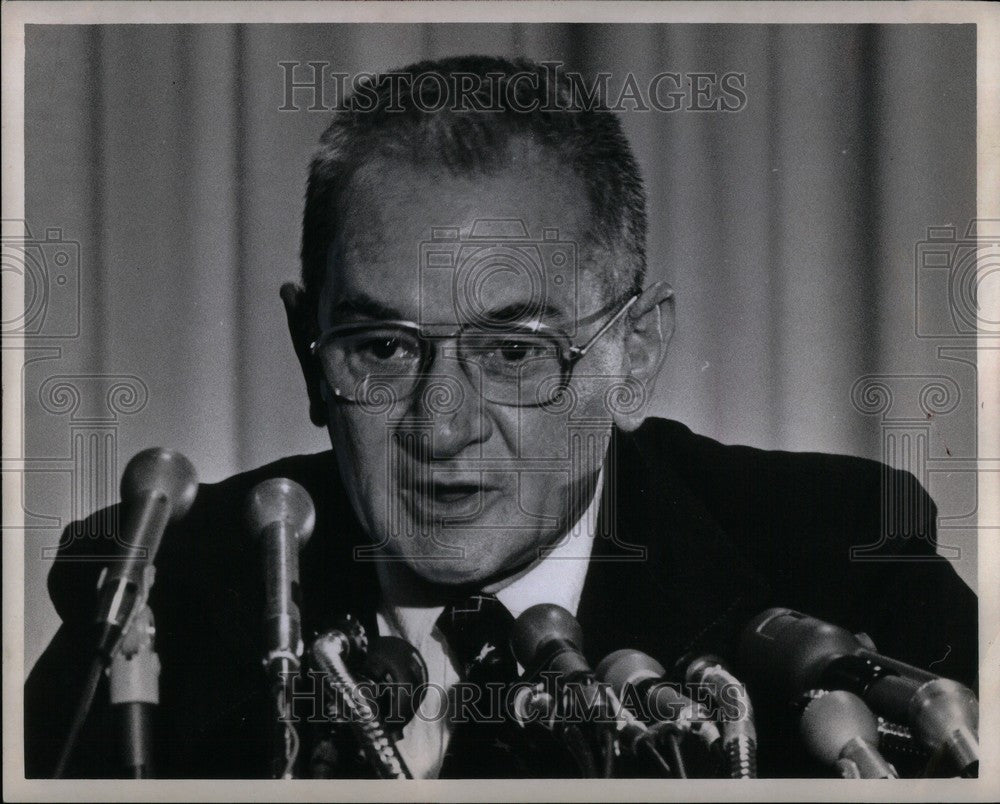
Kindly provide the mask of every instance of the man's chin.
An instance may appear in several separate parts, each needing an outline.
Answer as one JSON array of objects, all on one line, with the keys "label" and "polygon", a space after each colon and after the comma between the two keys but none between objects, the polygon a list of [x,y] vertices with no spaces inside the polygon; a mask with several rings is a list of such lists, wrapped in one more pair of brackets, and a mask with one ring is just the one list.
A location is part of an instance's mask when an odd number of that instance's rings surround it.
[{"label": "man's chin", "polygon": [[424,557],[408,562],[412,571],[423,580],[431,584],[447,586],[460,586],[473,585],[490,577],[492,568],[488,567],[484,568],[481,564],[466,559],[430,558]]},{"label": "man's chin", "polygon": [[473,557],[431,557],[425,556],[411,558],[407,563],[411,570],[424,581],[436,586],[481,588],[499,581],[518,572],[522,563],[510,557],[506,561],[499,559],[485,559]]}]

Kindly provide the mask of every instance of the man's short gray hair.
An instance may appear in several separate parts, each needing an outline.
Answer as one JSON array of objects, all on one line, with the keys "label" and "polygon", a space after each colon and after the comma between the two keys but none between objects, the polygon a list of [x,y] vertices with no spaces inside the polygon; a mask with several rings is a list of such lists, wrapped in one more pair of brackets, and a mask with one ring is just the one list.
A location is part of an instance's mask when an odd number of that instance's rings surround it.
[{"label": "man's short gray hair", "polygon": [[525,60],[471,56],[425,61],[363,81],[340,104],[312,162],[307,187],[301,255],[303,284],[311,304],[316,305],[325,276],[328,250],[335,237],[338,221],[349,200],[341,200],[355,170],[375,157],[404,158],[416,164],[442,165],[457,175],[495,172],[508,164],[511,141],[527,137],[551,153],[584,182],[590,206],[593,228],[584,246],[607,248],[612,256],[604,281],[606,293],[616,299],[641,289],[645,271],[646,212],[643,183],[635,156],[616,116],[586,93],[576,76]]}]

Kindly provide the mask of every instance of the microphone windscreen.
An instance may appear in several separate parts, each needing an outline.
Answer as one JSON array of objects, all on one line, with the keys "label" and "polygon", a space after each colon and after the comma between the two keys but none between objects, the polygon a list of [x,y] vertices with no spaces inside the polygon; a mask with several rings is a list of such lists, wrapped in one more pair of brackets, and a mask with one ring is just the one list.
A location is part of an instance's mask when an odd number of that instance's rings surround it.
[{"label": "microphone windscreen", "polygon": [[121,495],[124,502],[138,500],[150,494],[165,497],[170,507],[170,518],[176,520],[184,516],[191,507],[196,497],[198,484],[196,471],[190,461],[179,452],[159,447],[144,450],[136,454],[125,467],[121,482]]},{"label": "microphone windscreen", "polygon": [[360,673],[370,680],[384,683],[399,684],[417,687],[427,683],[427,669],[424,660],[415,647],[403,638],[386,635],[373,637],[369,640],[367,652]]},{"label": "microphone windscreen", "polygon": [[247,525],[253,538],[261,538],[269,527],[277,523],[283,523],[296,534],[300,549],[304,547],[311,535],[315,525],[315,511],[313,503],[307,491],[299,484],[287,478],[273,478],[261,482],[253,488],[248,497],[246,507]]},{"label": "microphone windscreen", "polygon": [[405,639],[393,636],[377,636],[369,640],[367,653],[359,671],[360,675],[376,684],[377,701],[381,719],[388,726],[401,728],[413,718],[425,694],[428,679],[426,665],[419,651]]},{"label": "microphone windscreen", "polygon": [[838,690],[826,693],[810,702],[803,712],[800,723],[800,733],[807,749],[825,764],[832,765],[839,759],[844,748],[852,739],[859,738],[873,745],[878,743],[878,731],[876,718],[861,698],[847,691]]},{"label": "microphone windscreen", "polygon": [[516,620],[511,631],[511,649],[517,661],[524,667],[532,666],[539,649],[546,643],[554,639],[559,639],[570,643],[578,649],[582,649],[583,635],[581,626],[569,611],[555,604],[538,604],[526,609]]},{"label": "microphone windscreen", "polygon": [[822,688],[821,674],[830,662],[840,656],[853,654],[860,645],[857,637],[845,629],[789,609],[773,608],[764,612],[749,622],[743,631],[741,639],[741,658],[751,677],[760,684],[781,689],[789,696],[802,694],[811,689]]},{"label": "microphone windscreen", "polygon": [[617,695],[621,696],[624,689],[630,685],[634,685],[647,680],[661,680],[666,674],[665,669],[654,659],[641,651],[630,649],[624,649],[615,651],[604,658],[597,667],[596,674],[598,679],[610,685]]}]

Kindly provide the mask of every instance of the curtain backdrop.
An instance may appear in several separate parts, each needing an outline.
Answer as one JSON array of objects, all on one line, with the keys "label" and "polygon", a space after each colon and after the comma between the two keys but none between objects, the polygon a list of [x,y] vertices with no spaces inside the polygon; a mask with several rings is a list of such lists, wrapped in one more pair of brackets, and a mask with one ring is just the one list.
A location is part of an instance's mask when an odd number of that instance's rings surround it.
[{"label": "curtain backdrop", "polygon": [[[26,45],[26,222],[33,240],[79,242],[79,328],[31,343],[26,358],[26,662],[29,667],[58,625],[44,588],[49,553],[64,523],[116,498],[119,472],[136,450],[158,444],[185,452],[209,482],[285,455],[326,448],[326,433],[312,427],[277,293],[280,283],[297,275],[302,203],[308,160],[330,114],[308,109],[309,94],[297,93],[298,111],[284,110],[284,62],[297,62],[296,80],[307,80],[311,61],[346,75],[394,68],[421,59],[473,52],[559,61],[569,70],[611,73],[610,87],[620,89],[630,72],[643,89],[658,72],[745,74],[747,105],[739,112],[623,111],[620,116],[641,162],[649,195],[649,279],[667,278],[677,290],[677,334],[649,412],[674,418],[715,439],[777,449],[831,451],[887,460],[917,472],[937,500],[956,567],[975,586],[974,473],[939,468],[975,454],[975,365],[967,340],[918,337],[916,255],[929,226],[956,226],[959,239],[975,212],[975,32],[972,26],[365,25],[32,26]],[[941,284],[925,315],[946,322]],[[895,421],[910,422],[909,436],[886,438]],[[66,299],[47,324],[75,314]]]}]

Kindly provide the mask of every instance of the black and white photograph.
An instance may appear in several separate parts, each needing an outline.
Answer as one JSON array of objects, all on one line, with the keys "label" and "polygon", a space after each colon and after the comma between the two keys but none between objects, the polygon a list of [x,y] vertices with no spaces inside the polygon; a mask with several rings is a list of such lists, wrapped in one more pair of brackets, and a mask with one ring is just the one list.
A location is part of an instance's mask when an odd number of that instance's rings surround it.
[{"label": "black and white photograph", "polygon": [[716,798],[989,799],[999,792],[996,742],[998,539],[1000,535],[1000,176],[997,172],[998,9],[986,3],[888,3],[884,20],[855,3],[5,3],[3,263],[4,790],[15,801],[152,795],[165,780],[202,780],[214,796],[443,799],[607,797],[685,800],[710,781]]}]

